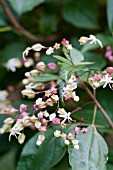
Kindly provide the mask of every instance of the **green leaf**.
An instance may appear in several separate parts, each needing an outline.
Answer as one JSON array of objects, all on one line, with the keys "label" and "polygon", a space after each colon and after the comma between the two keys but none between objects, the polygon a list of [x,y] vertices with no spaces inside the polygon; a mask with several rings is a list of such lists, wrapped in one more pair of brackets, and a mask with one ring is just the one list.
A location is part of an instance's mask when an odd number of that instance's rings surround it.
[{"label": "green leaf", "polygon": [[50,129],[45,133],[46,140],[45,138],[44,142],[39,146],[36,146],[36,143],[38,136],[40,133],[37,134],[28,141],[23,150],[21,155],[20,160],[18,164],[17,170],[32,170],[30,169],[37,170],[48,170],[58,163],[64,156],[66,152],[66,148],[64,144],[64,143],[61,138],[58,138],[54,137],[54,135],[55,127]]},{"label": "green leaf", "polygon": [[[102,34],[101,35],[100,33],[95,35],[96,37],[97,38],[102,42],[103,46],[110,45],[112,46],[113,44],[113,38],[110,36],[109,36]],[[84,53],[90,50],[94,50],[98,48],[100,48],[100,47],[98,43],[94,44],[95,43],[92,44],[88,43],[82,47],[81,52]]]},{"label": "green leaf", "polygon": [[107,17],[109,29],[113,34],[113,0],[107,0]]},{"label": "green leaf", "polygon": [[59,76],[48,73],[44,73],[46,74],[41,74],[35,77],[35,81],[38,82],[45,82],[54,80],[58,80],[61,79]]},{"label": "green leaf", "polygon": [[82,53],[78,50],[74,48],[70,51],[70,55],[73,65],[75,66],[80,63],[80,62],[84,60],[84,57]]},{"label": "green leaf", "polygon": [[75,26],[79,28],[90,29],[96,29],[98,28],[97,13],[97,5],[95,0],[91,1],[92,0],[80,0],[76,1],[70,0],[71,1],[67,1],[69,2],[65,4],[63,10],[63,14],[62,14],[65,20]]},{"label": "green leaf", "polygon": [[83,66],[87,65],[91,65],[95,63],[96,62],[81,62],[75,66],[82,66],[85,65]]},{"label": "green leaf", "polygon": [[13,8],[17,14],[21,15],[23,13],[30,11],[35,7],[39,5],[45,1],[46,0],[32,0],[34,1],[30,0],[8,0]]},{"label": "green leaf", "polygon": [[69,65],[72,65],[71,62],[63,57],[57,55],[53,55],[53,57]]},{"label": "green leaf", "polygon": [[94,126],[90,126],[89,128],[88,126],[88,130],[87,134],[83,135],[84,134],[80,133],[77,135],[77,139],[79,140],[79,146],[80,146],[79,150],[74,149],[72,146],[69,146],[68,153],[69,151],[69,160],[71,167],[72,165],[72,170],[106,170],[106,165],[105,163],[107,159],[108,149],[107,145],[102,137],[97,131]]}]

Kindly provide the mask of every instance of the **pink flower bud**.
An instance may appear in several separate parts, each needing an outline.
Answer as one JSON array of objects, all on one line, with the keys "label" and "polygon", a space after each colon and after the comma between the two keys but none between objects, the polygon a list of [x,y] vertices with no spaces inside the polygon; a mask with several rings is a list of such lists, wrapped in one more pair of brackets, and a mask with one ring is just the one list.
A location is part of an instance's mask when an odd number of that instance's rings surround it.
[{"label": "pink flower bud", "polygon": [[84,128],[80,131],[84,134],[86,134],[88,130],[86,129],[88,128]]},{"label": "pink flower bud", "polygon": [[53,87],[50,89],[51,94],[56,94],[57,93],[57,89]]},{"label": "pink flower bud", "polygon": [[113,67],[107,67],[106,70],[108,74],[109,74],[113,73]]},{"label": "pink flower bud", "polygon": [[52,70],[57,70],[58,69],[57,66],[54,62],[50,62],[52,63],[48,63],[47,66]]},{"label": "pink flower bud", "polygon": [[63,39],[61,43],[64,47],[65,46],[69,44],[69,41],[64,38]]},{"label": "pink flower bud", "polygon": [[52,124],[56,125],[59,124],[60,124],[60,119],[59,118],[55,118],[52,120]]},{"label": "pink flower bud", "polygon": [[107,46],[106,49],[107,51],[111,51],[111,46]]},{"label": "pink flower bud", "polygon": [[74,126],[74,131],[77,135],[80,131],[80,128],[76,126],[75,128]]},{"label": "pink flower bud", "polygon": [[27,108],[27,105],[23,104],[21,104],[20,107],[20,113],[25,112]]},{"label": "pink flower bud", "polygon": [[14,87],[12,85],[8,85],[10,86],[7,86],[7,90],[11,92],[14,91]]},{"label": "pink flower bud", "polygon": [[101,79],[100,75],[96,74],[94,76],[94,80],[98,81],[102,80]]}]

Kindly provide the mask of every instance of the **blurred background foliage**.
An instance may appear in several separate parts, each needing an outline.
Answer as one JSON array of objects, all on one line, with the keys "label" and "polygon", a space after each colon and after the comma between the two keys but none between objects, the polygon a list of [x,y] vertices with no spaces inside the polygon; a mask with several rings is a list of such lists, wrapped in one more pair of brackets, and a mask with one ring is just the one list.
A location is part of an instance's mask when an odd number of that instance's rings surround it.
[{"label": "blurred background foliage", "polygon": [[[4,63],[8,61],[8,59],[16,57],[22,59],[22,53],[25,48],[32,45],[37,42],[39,42],[47,46],[52,45],[56,42],[60,42],[64,38],[68,39],[75,47],[79,49],[84,53],[85,57],[85,61],[94,61],[95,63],[94,68],[103,69],[107,66],[113,66],[113,62],[111,62],[105,58],[105,47],[109,45],[113,47],[113,0],[5,0],[0,0],[0,89],[7,89],[7,85],[13,85],[15,90],[11,93],[10,98],[14,106],[18,108],[19,104],[22,102],[29,102],[24,100],[20,97],[21,85],[20,87],[21,81],[24,77],[24,73],[30,69],[26,68],[19,69],[14,73],[6,70],[3,66]],[[16,140],[12,140],[12,142],[8,142],[8,135],[2,135],[0,138],[0,170],[15,170],[16,164],[23,146],[17,144]],[[108,144],[109,150],[107,170],[113,170],[113,130],[110,129],[108,123],[98,110],[96,122],[98,130],[101,132]],[[112,120],[113,120],[113,91],[110,89],[105,89],[99,88],[97,92],[97,97],[100,102]],[[98,45],[90,45],[88,44],[82,47],[76,43],[80,36],[88,36],[91,34],[95,34],[102,42],[104,46],[103,50],[99,50]],[[84,118],[84,123],[89,124],[91,123],[92,116],[93,110],[93,105],[91,104],[83,108],[82,113],[78,112],[74,117],[79,121]],[[58,165],[53,168],[53,170],[58,170],[62,169],[69,170],[69,167],[67,159],[67,154],[63,159]],[[84,104],[84,101],[89,103],[90,99],[84,91],[80,89],[77,94],[80,94],[81,101],[79,104],[80,106]],[[43,55],[41,59],[47,63],[51,61],[56,61],[55,59],[49,58]],[[67,103],[67,109],[72,110],[76,107],[74,103],[70,102],[71,103]],[[28,139],[36,132],[28,132],[26,131]],[[1,115],[0,118],[0,125],[2,125],[2,122],[5,116]],[[31,57],[34,55],[30,52]]]}]

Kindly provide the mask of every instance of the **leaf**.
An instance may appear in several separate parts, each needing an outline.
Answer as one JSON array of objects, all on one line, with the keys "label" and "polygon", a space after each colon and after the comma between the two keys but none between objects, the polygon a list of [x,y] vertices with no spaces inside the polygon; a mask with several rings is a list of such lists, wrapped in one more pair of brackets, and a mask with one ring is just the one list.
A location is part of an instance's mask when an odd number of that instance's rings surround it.
[{"label": "leaf", "polygon": [[107,0],[107,17],[109,30],[113,33],[113,0]]},{"label": "leaf", "polygon": [[80,63],[80,62],[84,60],[84,57],[82,53],[78,50],[74,48],[70,51],[70,55],[73,65],[75,66]]},{"label": "leaf", "polygon": [[[109,45],[113,45],[113,38],[110,36],[109,36],[102,34],[98,33],[100,34],[97,34],[95,35],[97,39],[98,39],[102,42],[103,46]],[[94,50],[98,48],[100,48],[100,47],[98,43],[94,44],[95,43],[92,44],[88,43],[82,47],[81,52],[84,53],[90,50]]]},{"label": "leaf", "polygon": [[76,67],[80,66],[91,65],[95,63],[96,62],[81,62],[75,66],[78,66]]},{"label": "leaf", "polygon": [[13,8],[17,14],[21,15],[23,13],[30,11],[35,7],[39,5],[45,1],[46,0],[32,0],[34,1],[30,0],[8,0]]},{"label": "leaf", "polygon": [[37,170],[48,170],[58,163],[64,156],[66,152],[66,149],[64,143],[61,138],[55,138],[53,134],[55,130],[55,128],[50,128],[45,134],[46,139],[44,141],[40,146],[36,146],[36,141],[40,133],[37,134],[28,141],[23,150],[21,155],[20,160],[18,164],[17,170],[32,170],[30,169]]},{"label": "leaf", "polygon": [[48,73],[44,73],[46,74],[41,74],[35,77],[35,81],[38,82],[44,82],[48,81],[57,80],[61,79],[59,76]]},{"label": "leaf", "polygon": [[90,29],[96,29],[100,26],[98,26],[97,15],[97,5],[95,0],[91,1],[92,0],[80,0],[76,1],[70,0],[69,2],[64,5],[63,10],[63,14],[62,12],[63,17],[66,21],[79,28]]},{"label": "leaf", "polygon": [[80,133],[77,135],[77,139],[79,140],[79,146],[80,146],[79,150],[74,149],[72,146],[69,146],[68,150],[69,154],[69,160],[71,167],[72,165],[72,170],[106,170],[106,166],[105,164],[107,157],[108,152],[108,148],[107,145],[102,137],[96,130],[94,126],[90,126],[89,125],[87,134],[83,135],[84,134]]},{"label": "leaf", "polygon": [[63,57],[57,55],[53,55],[53,57],[69,65],[72,65],[71,62]]}]

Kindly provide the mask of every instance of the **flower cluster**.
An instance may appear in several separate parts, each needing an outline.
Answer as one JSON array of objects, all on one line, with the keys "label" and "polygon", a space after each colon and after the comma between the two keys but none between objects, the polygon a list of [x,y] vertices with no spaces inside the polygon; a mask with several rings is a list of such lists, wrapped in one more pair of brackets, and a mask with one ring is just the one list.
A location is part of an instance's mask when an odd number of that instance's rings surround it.
[{"label": "flower cluster", "polygon": [[88,79],[91,86],[92,84],[93,88],[97,88],[102,85],[103,85],[103,88],[105,88],[108,84],[111,89],[112,89],[111,85],[113,82],[112,75],[113,71],[113,67],[107,67],[105,71],[105,72],[98,74],[96,74]]},{"label": "flower cluster", "polygon": [[[27,98],[33,99],[33,104],[29,107],[32,108],[32,112],[28,110],[29,105],[21,104],[19,110],[19,115],[15,116],[15,118],[10,117],[5,119],[3,125],[0,129],[0,133],[2,134],[6,132],[10,132],[9,139],[10,141],[12,136],[14,136],[17,138],[19,143],[22,144],[25,140],[26,137],[24,133],[24,128],[29,127],[33,129],[37,130],[42,133],[38,136],[36,143],[39,146],[46,139],[44,134],[51,125],[58,125],[59,129],[55,130],[54,135],[55,137],[59,137],[63,140],[66,145],[73,144],[75,149],[79,149],[79,142],[76,138],[76,135],[80,132],[86,135],[87,131],[86,127],[81,130],[77,125],[71,132],[66,133],[67,124],[70,124],[77,121],[72,118],[73,111],[66,111],[61,104],[61,96],[66,100],[72,99],[76,102],[78,102],[80,98],[76,94],[76,90],[78,86],[78,80],[75,73],[70,71],[67,78],[67,82],[65,79],[62,79],[63,83],[65,80],[65,86],[61,87],[59,85],[59,83],[56,78],[51,81],[51,75],[59,77],[55,73],[59,71],[57,64],[53,62],[46,64],[42,61],[40,61],[40,51],[45,50],[46,55],[51,55],[57,50],[62,51],[70,55],[70,52],[73,48],[69,41],[64,38],[60,43],[56,43],[52,46],[48,47],[43,46],[42,44],[38,43],[30,47],[27,47],[23,53],[23,61],[16,58],[13,58],[3,65],[9,70],[15,72],[16,68],[20,68],[23,64],[26,67],[31,67],[38,61],[31,71],[25,73],[25,79],[22,80],[22,82],[25,86],[25,89],[22,90],[21,93],[24,97],[29,97]],[[98,87],[100,82],[104,84],[104,88],[108,84],[112,83],[111,73],[113,73],[113,68],[106,68],[106,74],[94,75],[94,77],[89,78],[89,82],[95,87]],[[94,44],[98,43],[102,47],[101,41],[97,39],[93,34],[88,37],[81,37],[79,40],[80,44],[86,44],[89,40],[91,45],[93,42]],[[3,113],[11,115],[17,111],[17,110],[9,106],[8,105]],[[4,91],[0,91],[0,95],[2,95],[2,100],[5,100],[8,94]],[[32,50],[35,52],[34,59],[28,57],[26,58],[29,54],[30,50]],[[46,81],[41,79],[44,75],[49,76],[50,74],[50,78]],[[69,59],[68,63],[71,63],[71,58],[66,57]],[[63,88],[60,94],[59,92],[59,88]],[[67,58],[61,61],[67,61]],[[72,66],[73,69],[73,63]]]}]

